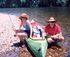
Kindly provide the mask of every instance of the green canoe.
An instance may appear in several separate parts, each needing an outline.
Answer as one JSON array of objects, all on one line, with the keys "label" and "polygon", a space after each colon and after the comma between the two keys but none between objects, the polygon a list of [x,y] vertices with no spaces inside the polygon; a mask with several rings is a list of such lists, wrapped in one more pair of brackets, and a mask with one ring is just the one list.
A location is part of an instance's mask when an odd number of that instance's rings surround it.
[{"label": "green canoe", "polygon": [[47,41],[46,39],[32,39],[30,38],[26,40],[28,46],[33,53],[36,57],[45,57],[46,56],[47,46],[48,46]]}]

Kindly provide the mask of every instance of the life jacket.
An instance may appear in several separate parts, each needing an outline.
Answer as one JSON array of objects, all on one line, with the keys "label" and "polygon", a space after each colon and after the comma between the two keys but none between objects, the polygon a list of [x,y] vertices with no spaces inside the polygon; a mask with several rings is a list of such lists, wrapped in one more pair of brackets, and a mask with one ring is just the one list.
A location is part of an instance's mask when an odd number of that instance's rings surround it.
[{"label": "life jacket", "polygon": [[40,25],[36,22],[32,22],[31,24],[32,28],[32,36],[41,37],[42,32],[41,31],[40,27],[39,29]]}]

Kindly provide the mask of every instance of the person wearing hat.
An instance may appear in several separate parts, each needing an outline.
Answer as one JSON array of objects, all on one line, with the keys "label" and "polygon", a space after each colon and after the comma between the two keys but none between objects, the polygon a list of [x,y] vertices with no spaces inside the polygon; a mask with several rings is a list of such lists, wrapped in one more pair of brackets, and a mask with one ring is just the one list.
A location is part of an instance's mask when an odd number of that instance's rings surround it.
[{"label": "person wearing hat", "polygon": [[49,17],[51,18],[47,21],[48,23],[49,24],[45,26],[45,31],[47,38],[48,43],[55,43],[56,41],[56,43],[61,41],[65,39],[64,38],[62,35],[61,28],[57,22],[54,18],[55,17]]},{"label": "person wearing hat", "polygon": [[[29,20],[29,15],[25,14],[27,13],[23,13],[19,16],[20,24],[19,28],[20,29],[16,30],[16,36],[18,36],[20,40],[20,43],[19,43],[22,48],[23,43],[26,38],[30,38],[31,30],[31,26]],[[22,28],[22,29],[21,30],[21,28]]]}]

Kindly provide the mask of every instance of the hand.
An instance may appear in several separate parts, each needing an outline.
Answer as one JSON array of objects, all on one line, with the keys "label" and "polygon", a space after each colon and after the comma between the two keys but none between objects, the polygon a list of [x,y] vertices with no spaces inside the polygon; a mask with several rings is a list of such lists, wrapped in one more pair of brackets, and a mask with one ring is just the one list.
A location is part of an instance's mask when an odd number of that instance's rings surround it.
[{"label": "hand", "polygon": [[14,28],[11,30],[16,31],[16,29]]},{"label": "hand", "polygon": [[56,39],[59,37],[55,35],[54,35],[50,37]]},{"label": "hand", "polygon": [[51,35],[47,34],[47,37],[50,38],[51,38]]},{"label": "hand", "polygon": [[21,29],[17,29],[13,28],[13,32],[14,30],[17,34],[18,30],[19,30]]}]

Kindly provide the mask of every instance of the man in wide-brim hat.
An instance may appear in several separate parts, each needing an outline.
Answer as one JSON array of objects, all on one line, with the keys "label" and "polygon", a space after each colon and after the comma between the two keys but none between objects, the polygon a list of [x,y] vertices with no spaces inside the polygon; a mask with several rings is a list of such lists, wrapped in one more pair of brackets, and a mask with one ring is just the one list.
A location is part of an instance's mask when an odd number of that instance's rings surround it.
[{"label": "man in wide-brim hat", "polygon": [[53,18],[55,17],[50,17],[50,19],[46,21],[49,22],[55,22],[57,21]]},{"label": "man in wide-brim hat", "polygon": [[50,17],[50,19],[48,21],[47,19],[48,25],[45,26],[45,30],[47,38],[47,39],[49,43],[56,42],[56,43],[61,41],[65,39],[64,38],[62,35],[61,28],[58,24],[56,20],[55,21],[54,17]]}]

